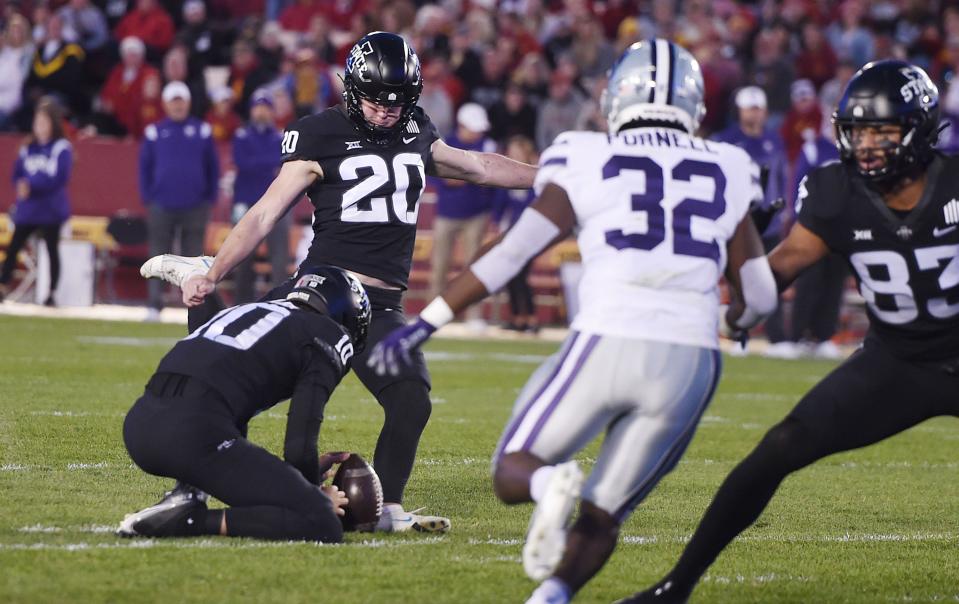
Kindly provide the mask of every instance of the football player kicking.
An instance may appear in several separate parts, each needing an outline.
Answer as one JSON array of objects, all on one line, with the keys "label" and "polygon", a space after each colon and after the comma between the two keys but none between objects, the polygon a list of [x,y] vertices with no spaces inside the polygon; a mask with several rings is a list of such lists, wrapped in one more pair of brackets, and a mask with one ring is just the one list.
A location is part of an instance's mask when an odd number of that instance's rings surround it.
[{"label": "football player kicking", "polygon": [[867,64],[851,79],[833,117],[842,161],[813,170],[800,185],[798,221],[785,240],[769,254],[769,261],[781,289],[789,285],[799,273],[832,251],[843,255],[851,265],[867,307],[871,327],[861,348],[804,396],[786,418],[770,429],[759,444],[725,479],[675,567],[659,583],[623,602],[686,602],[699,579],[727,544],[756,520],[786,476],[826,456],[876,443],[937,415],[959,415],[959,200],[959,160],[934,151],[939,132],[939,95],[924,70],[904,62],[890,60]]},{"label": "football player kicking", "polygon": [[[776,307],[776,286],[747,208],[760,197],[759,169],[740,148],[694,137],[704,113],[702,73],[695,59],[684,49],[661,38],[632,45],[613,68],[603,102],[611,133],[565,132],[542,154],[536,184],[539,197],[511,230],[432,301],[415,322],[387,336],[373,350],[369,361],[381,372],[396,373],[430,335],[468,305],[496,291],[542,250],[576,229],[585,270],[579,289],[580,309],[562,349],[535,372],[520,395],[493,457],[495,494],[506,504],[536,501],[523,552],[525,573],[541,583],[528,602],[563,604],[601,569],[616,545],[620,524],[681,458],[714,391],[721,370],[717,339],[718,281],[728,263],[727,276],[737,294],[729,314],[736,330],[750,328]],[[606,436],[596,463],[585,483],[574,456],[604,429]],[[575,503],[581,497],[580,514],[568,533],[565,529]]]},{"label": "football player kicking", "polygon": [[[175,345],[165,357],[125,419],[123,433],[127,449],[134,462],[147,473],[175,478],[203,490],[187,492],[125,517],[117,533],[123,536],[171,537],[205,535],[226,535],[278,540],[342,541],[343,491],[321,484],[331,465],[346,460],[348,453],[317,455],[317,442],[326,402],[348,368],[352,355],[364,349],[371,313],[370,302],[361,284],[345,271],[328,265],[306,269],[286,298],[247,304],[224,310]],[[286,429],[284,461],[245,439],[246,427],[251,417],[292,396]],[[208,511],[207,492],[232,507]]]},{"label": "football player kicking", "polygon": [[[416,104],[422,88],[419,61],[413,50],[399,35],[376,31],[357,41],[346,62],[344,105],[299,120],[285,132],[282,147],[284,165],[263,196],[233,229],[214,258],[186,258],[169,255],[153,257],[140,271],[147,277],[158,277],[180,286],[190,311],[190,329],[205,321],[223,305],[211,295],[216,284],[254,249],[305,190],[315,208],[313,225],[314,237],[305,263],[328,263],[351,271],[366,287],[374,310],[369,338],[371,345],[391,330],[404,324],[402,295],[407,286],[416,231],[418,205],[426,174],[509,188],[530,188],[537,168],[491,153],[481,153],[451,148],[442,141],[430,119]],[[385,419],[372,460],[382,482],[385,505],[378,530],[448,531],[448,518],[417,515],[402,509],[403,492],[411,472],[419,439],[431,413],[430,378],[421,353],[397,375],[379,376],[367,368],[365,355],[359,353],[352,370],[384,409]],[[267,295],[272,298],[290,289],[291,280]]]}]

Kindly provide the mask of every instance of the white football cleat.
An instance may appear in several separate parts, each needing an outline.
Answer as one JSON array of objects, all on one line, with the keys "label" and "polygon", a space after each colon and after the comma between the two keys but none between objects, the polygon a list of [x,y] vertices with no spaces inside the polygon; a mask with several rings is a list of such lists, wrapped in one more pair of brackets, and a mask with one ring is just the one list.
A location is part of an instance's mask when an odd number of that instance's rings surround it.
[{"label": "white football cleat", "polygon": [[583,475],[575,459],[556,466],[546,486],[543,496],[537,504],[530,521],[522,554],[524,569],[528,577],[536,581],[543,581],[553,574],[564,553],[566,542],[566,527],[582,489]]},{"label": "white football cleat", "polygon": [[195,275],[205,275],[213,264],[215,258],[211,256],[197,256],[191,257],[168,254],[162,254],[149,259],[140,267],[140,274],[145,278],[158,278],[179,287],[188,278]]},{"label": "white football cleat", "polygon": [[375,529],[379,532],[390,532],[394,533],[412,531],[436,533],[447,533],[451,527],[450,519],[443,517],[417,514],[424,508],[419,508],[410,512],[404,511],[400,506],[384,506],[383,511]]}]

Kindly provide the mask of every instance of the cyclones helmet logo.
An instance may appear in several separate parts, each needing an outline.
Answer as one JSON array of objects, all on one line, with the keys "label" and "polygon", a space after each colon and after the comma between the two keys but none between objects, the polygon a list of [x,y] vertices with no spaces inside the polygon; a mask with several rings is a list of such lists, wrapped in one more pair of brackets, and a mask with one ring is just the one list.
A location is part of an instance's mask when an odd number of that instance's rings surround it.
[{"label": "cyclones helmet logo", "polygon": [[353,46],[347,59],[346,66],[346,72],[353,75],[362,81],[369,82],[368,68],[366,59],[366,55],[373,54],[371,42],[367,41],[361,45],[357,44]]},{"label": "cyclones helmet logo", "polygon": [[899,90],[904,102],[908,103],[912,101],[914,97],[919,97],[923,106],[928,104],[934,91],[934,86],[928,78],[922,71],[910,66],[899,70],[908,80]]}]

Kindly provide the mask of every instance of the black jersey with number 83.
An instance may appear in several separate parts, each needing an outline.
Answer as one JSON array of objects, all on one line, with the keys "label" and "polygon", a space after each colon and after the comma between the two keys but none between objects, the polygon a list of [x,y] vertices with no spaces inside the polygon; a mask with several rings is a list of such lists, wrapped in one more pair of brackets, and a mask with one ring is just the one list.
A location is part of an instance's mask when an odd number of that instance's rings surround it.
[{"label": "black jersey with number 83", "polygon": [[869,315],[872,333],[891,348],[897,356],[918,361],[959,358],[959,158],[938,155],[928,168],[925,189],[917,206],[908,212],[895,212],[852,171],[838,162],[812,171],[800,185],[797,204],[799,222],[825,241],[829,248],[845,257],[852,268]]}]

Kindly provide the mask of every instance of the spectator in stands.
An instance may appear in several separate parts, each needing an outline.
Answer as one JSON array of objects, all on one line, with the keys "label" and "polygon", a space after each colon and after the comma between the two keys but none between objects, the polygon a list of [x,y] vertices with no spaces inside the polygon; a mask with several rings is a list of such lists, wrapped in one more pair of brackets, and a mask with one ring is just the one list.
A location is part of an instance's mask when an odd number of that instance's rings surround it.
[{"label": "spectator in stands", "polygon": [[491,125],[490,136],[499,143],[505,142],[507,138],[517,135],[524,136],[531,140],[535,139],[537,111],[527,99],[525,90],[518,83],[512,82],[507,85],[502,99],[493,105],[489,113],[489,117]]},{"label": "spectator in stands", "polygon": [[[285,56],[285,50],[281,38],[282,30],[276,21],[269,21],[264,23],[257,38],[257,44],[255,52],[258,63],[265,69],[272,73],[279,73]],[[333,46],[327,40],[327,45],[318,50],[320,57],[331,57],[335,54]]]},{"label": "spectator in stands", "polygon": [[321,0],[296,0],[287,6],[280,14],[278,20],[282,28],[287,31],[302,32],[306,32],[309,28],[312,18],[316,15],[324,16],[323,3]]},{"label": "spectator in stands", "polygon": [[430,118],[442,138],[449,136],[453,130],[454,110],[454,102],[444,85],[444,71],[449,69],[445,58],[433,56],[422,65],[423,75],[423,89],[419,99],[418,104]]},{"label": "spectator in stands", "polygon": [[[845,260],[840,256],[833,253],[806,269],[794,282],[795,294],[793,301],[791,339],[796,348],[795,355],[808,351],[815,358],[840,359],[842,355],[838,347],[831,339],[836,333],[842,303],[843,291],[847,273]],[[833,127],[824,128],[815,138],[804,143],[798,158],[792,190],[799,191],[803,180],[810,170],[827,162],[839,159]]]},{"label": "spectator in stands", "polygon": [[94,5],[90,0],[71,0],[56,12],[62,21],[66,39],[78,43],[83,49],[86,54],[86,67],[88,78],[92,80],[91,84],[97,85],[102,84],[110,68],[111,40],[110,32],[105,15],[98,6]]},{"label": "spectator in stands", "polygon": [[842,94],[848,82],[858,69],[850,60],[843,60],[838,63],[835,76],[822,85],[819,95],[820,106],[824,121],[824,128],[831,128],[831,116],[838,104]]},{"label": "spectator in stands", "polygon": [[713,35],[704,39],[695,47],[693,54],[698,61],[702,70],[705,88],[704,101],[706,108],[706,113],[700,125],[700,129],[703,134],[708,134],[719,129],[726,123],[729,112],[729,103],[733,93],[743,82],[743,69],[740,62],[724,55],[719,36]]},{"label": "spectator in stands", "polygon": [[342,31],[346,30],[350,27],[352,15],[359,13],[368,13],[374,9],[373,3],[369,0],[338,0],[335,2],[321,2],[323,13],[333,28]]},{"label": "spectator in stands", "polygon": [[579,73],[585,78],[591,78],[603,76],[610,68],[617,57],[613,45],[605,38],[602,26],[597,19],[586,19],[573,25],[573,41],[570,49],[570,53]]},{"label": "spectator in stands", "polygon": [[196,117],[205,116],[208,105],[208,97],[204,78],[202,74],[192,75],[189,70],[189,51],[184,45],[173,45],[163,57],[163,78],[164,84],[176,81],[185,82],[191,93],[191,99],[190,114]]},{"label": "spectator in stands", "polygon": [[781,42],[777,34],[771,28],[759,32],[753,46],[755,61],[752,71],[751,81],[762,88],[767,97],[768,121],[769,127],[775,129],[779,127],[790,107],[790,86],[795,78],[794,70],[790,61],[785,57]]},{"label": "spectator in stands", "polygon": [[[534,333],[538,332],[539,324],[534,303],[533,291],[528,281],[532,260],[506,285],[511,312],[510,321],[504,325],[504,329]],[[521,214],[536,199],[533,189],[493,189],[492,211],[493,219],[501,231],[506,231],[515,224]],[[533,140],[520,134],[509,138],[505,146],[505,154],[509,158],[526,163],[536,164],[538,160]]]},{"label": "spectator in stands", "polygon": [[313,16],[307,30],[302,36],[301,41],[301,45],[307,45],[315,52],[319,60],[326,64],[333,64],[336,54],[336,49],[334,44],[330,40],[331,36],[335,36],[336,32],[331,27],[325,16],[317,14]]},{"label": "spectator in stands", "polygon": [[605,113],[602,109],[601,102],[602,96],[607,86],[607,81],[606,77],[597,77],[588,82],[590,95],[586,100],[578,116],[574,125],[574,129],[587,131],[608,132],[608,125]]},{"label": "spectator in stands", "polygon": [[85,116],[89,109],[89,99],[83,92],[84,63],[85,54],[81,47],[64,39],[61,18],[54,14],[47,19],[42,40],[38,43],[34,56],[31,70],[24,85],[24,97],[19,120],[21,127],[28,131],[33,121],[33,106],[42,96],[55,95],[65,100],[67,108],[76,116]]},{"label": "spectator in stands", "polygon": [[[262,89],[255,92],[251,99],[250,122],[237,130],[232,143],[233,160],[236,167],[236,176],[234,186],[232,218],[234,225],[264,193],[278,172],[281,161],[279,150],[283,132],[276,127],[272,95],[269,91]],[[278,223],[266,239],[272,273],[270,283],[280,283],[288,277],[290,264],[289,235],[292,224],[292,212],[288,212]],[[236,304],[252,301],[258,297],[255,292],[254,258],[252,255],[234,269]]]},{"label": "spectator in stands", "polygon": [[[762,89],[756,86],[746,86],[734,95],[738,121],[714,136],[716,140],[736,145],[746,151],[754,162],[762,169],[764,176],[764,204],[769,204],[786,195],[786,159],[781,137],[767,125],[767,98]],[[792,348],[785,327],[781,305],[765,322],[766,335],[769,341],[771,350]],[[785,211],[780,211],[761,235],[766,251],[772,250],[781,240],[784,230],[783,215]]]},{"label": "spectator in stands", "polygon": [[573,85],[573,77],[567,72],[563,70],[558,70],[551,76],[549,91],[549,97],[540,107],[537,124],[536,141],[539,149],[544,149],[550,145],[558,134],[574,128],[577,118],[582,110],[585,103],[584,97]]},{"label": "spectator in stands", "polygon": [[228,84],[232,89],[236,99],[240,115],[247,116],[250,98],[253,92],[269,83],[275,75],[268,72],[260,65],[255,53],[255,49],[251,42],[241,39],[235,42],[232,49],[230,72],[228,80]]},{"label": "spectator in stands", "polygon": [[[162,101],[167,117],[157,123],[147,127],[140,151],[139,174],[141,198],[147,209],[150,254],[154,255],[168,252],[174,248],[174,241],[179,233],[179,253],[191,257],[203,254],[205,233],[211,206],[216,200],[218,189],[219,164],[210,125],[190,115],[190,91],[184,82],[167,83],[162,92]],[[163,307],[162,282],[152,279],[148,285],[149,299],[148,320],[157,320]]]},{"label": "spectator in stands", "polygon": [[534,107],[539,108],[548,96],[551,72],[544,56],[538,53],[531,53],[524,57],[511,76],[511,81],[521,86],[526,96],[526,100]]},{"label": "spectator in stands", "polygon": [[795,59],[795,72],[798,77],[810,80],[817,89],[821,88],[825,83],[835,76],[838,64],[837,56],[828,42],[820,25],[812,20],[806,20],[801,27],[801,49]]},{"label": "spectator in stands", "polygon": [[839,20],[832,23],[826,28],[826,34],[832,48],[841,59],[846,59],[860,67],[874,58],[875,54],[874,40],[868,29],[862,25],[865,8],[861,0],[844,0],[839,8]]},{"label": "spectator in stands", "polygon": [[34,47],[31,40],[29,24],[25,17],[15,13],[8,18],[3,36],[3,45],[0,49],[0,132],[15,128],[14,116],[21,107],[23,98],[23,84],[30,70],[34,52]]},{"label": "spectator in stands", "polygon": [[101,8],[106,18],[108,27],[110,31],[114,30],[119,21],[127,14],[134,3],[134,0],[97,0],[95,4]]},{"label": "spectator in stands", "polygon": [[290,92],[293,99],[297,116],[301,117],[317,113],[340,102],[340,97],[331,77],[328,66],[317,58],[315,51],[310,46],[302,46],[293,54],[293,66],[291,71],[284,81],[284,85]]},{"label": "spectator in stands", "polygon": [[137,0],[135,9],[122,18],[114,30],[115,37],[119,39],[131,36],[141,39],[147,47],[147,57],[151,62],[158,61],[169,48],[173,42],[175,30],[174,23],[171,17],[156,0]]},{"label": "spectator in stands", "polygon": [[[433,226],[433,238],[431,288],[431,298],[445,286],[449,269],[452,262],[456,240],[461,238],[464,263],[470,261],[480,248],[488,225],[491,207],[491,189],[466,183],[460,180],[445,179],[438,181],[436,215]],[[493,152],[496,144],[485,136],[490,126],[487,114],[481,105],[474,103],[466,103],[457,111],[457,131],[446,139],[447,144],[459,149],[483,152]],[[467,312],[468,321],[473,328],[482,329],[484,325],[480,316],[479,307],[474,307]]]},{"label": "spectator in stands", "polygon": [[[816,137],[822,126],[823,117],[814,86],[810,80],[800,79],[792,83],[790,95],[792,102],[792,106],[786,116],[781,127],[781,132],[788,162],[792,167],[797,159],[802,145]],[[791,195],[788,200],[792,201]]]},{"label": "spectator in stands", "polygon": [[234,109],[235,102],[232,90],[226,86],[222,86],[213,90],[210,95],[211,106],[205,117],[206,123],[210,124],[214,141],[218,143],[232,141],[235,131],[243,124]]},{"label": "spectator in stands", "polygon": [[482,53],[480,78],[468,87],[470,100],[481,105],[485,108],[490,107],[501,98],[503,89],[508,79],[508,65],[502,54],[492,47]]},{"label": "spectator in stands", "polygon": [[20,150],[13,173],[16,196],[15,205],[11,212],[15,227],[0,274],[0,301],[4,297],[16,267],[18,255],[30,235],[36,231],[40,232],[45,242],[50,260],[50,294],[45,302],[47,306],[55,306],[54,292],[58,283],[60,270],[59,241],[61,228],[70,216],[67,186],[72,168],[72,147],[64,135],[62,110],[52,98],[44,97],[38,102],[34,114],[31,134]]},{"label": "spectator in stands", "polygon": [[98,110],[94,117],[94,122],[99,133],[120,136],[127,135],[140,139],[147,125],[158,121],[162,116],[162,109],[160,101],[160,86],[161,76],[157,69],[145,63],[146,48],[142,41],[134,37],[127,37],[120,44],[121,62],[113,68],[99,97]]},{"label": "spectator in stands", "polygon": [[200,72],[209,65],[224,63],[226,58],[224,53],[207,20],[206,6],[202,0],[187,0],[182,6],[183,24],[175,36],[189,49],[189,60],[191,74]]},{"label": "spectator in stands", "polygon": [[454,74],[465,88],[467,95],[483,79],[482,64],[478,50],[471,47],[461,25],[450,40],[450,66]]}]

